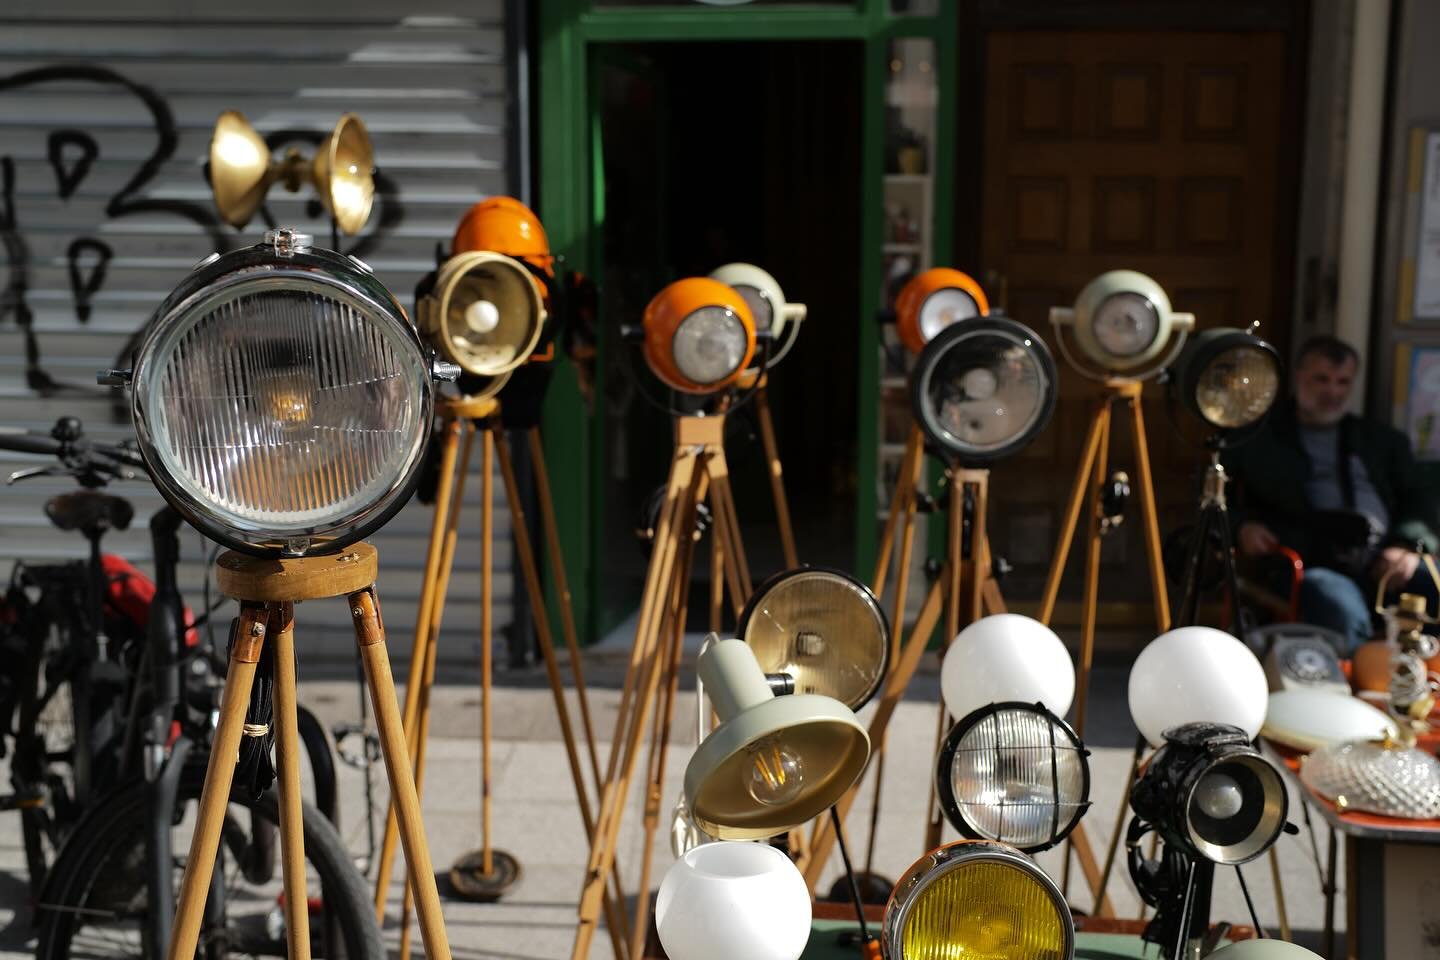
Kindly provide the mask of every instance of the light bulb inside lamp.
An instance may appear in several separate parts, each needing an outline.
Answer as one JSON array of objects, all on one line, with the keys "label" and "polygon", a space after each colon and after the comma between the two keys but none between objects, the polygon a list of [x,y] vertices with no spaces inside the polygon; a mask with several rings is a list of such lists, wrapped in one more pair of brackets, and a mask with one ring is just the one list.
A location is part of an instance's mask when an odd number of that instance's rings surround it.
[{"label": "light bulb inside lamp", "polygon": [[498,307],[492,301],[480,299],[473,302],[465,308],[464,317],[466,325],[471,332],[478,334],[487,334],[493,332],[499,324],[500,315]]},{"label": "light bulb inside lamp", "polygon": [[1203,777],[1196,788],[1195,796],[1196,804],[1207,816],[1217,820],[1227,820],[1234,817],[1240,813],[1244,803],[1244,797],[1240,784],[1233,778],[1223,773],[1215,772]]},{"label": "light bulb inside lamp", "polygon": [[803,789],[804,777],[803,765],[799,756],[787,748],[781,738],[772,736],[759,741],[750,747],[751,762],[746,784],[749,795],[759,803],[769,806],[782,806],[795,800]]}]

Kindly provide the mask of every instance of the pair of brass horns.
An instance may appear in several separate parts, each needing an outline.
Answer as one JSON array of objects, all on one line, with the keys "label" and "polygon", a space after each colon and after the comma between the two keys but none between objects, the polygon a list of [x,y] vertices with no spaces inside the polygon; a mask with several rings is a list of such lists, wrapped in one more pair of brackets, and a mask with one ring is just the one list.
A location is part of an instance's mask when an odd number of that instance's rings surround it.
[{"label": "pair of brass horns", "polygon": [[216,121],[209,154],[212,191],[219,213],[229,224],[241,229],[251,220],[273,184],[280,181],[288,191],[297,192],[308,177],[341,231],[352,236],[363,228],[369,217],[374,197],[373,150],[366,127],[354,113],[345,113],[309,159],[293,147],[279,161],[272,157],[270,147],[239,111],[224,111]]}]

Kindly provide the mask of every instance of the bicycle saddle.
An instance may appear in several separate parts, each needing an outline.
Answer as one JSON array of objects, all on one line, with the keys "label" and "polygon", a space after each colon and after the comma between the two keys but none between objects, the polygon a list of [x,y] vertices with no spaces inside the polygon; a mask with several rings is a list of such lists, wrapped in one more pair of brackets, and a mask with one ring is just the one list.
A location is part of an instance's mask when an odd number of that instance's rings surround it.
[{"label": "bicycle saddle", "polygon": [[82,490],[54,497],[46,503],[45,511],[55,526],[62,530],[102,533],[110,529],[128,529],[134,513],[133,506],[125,499],[94,490]]}]

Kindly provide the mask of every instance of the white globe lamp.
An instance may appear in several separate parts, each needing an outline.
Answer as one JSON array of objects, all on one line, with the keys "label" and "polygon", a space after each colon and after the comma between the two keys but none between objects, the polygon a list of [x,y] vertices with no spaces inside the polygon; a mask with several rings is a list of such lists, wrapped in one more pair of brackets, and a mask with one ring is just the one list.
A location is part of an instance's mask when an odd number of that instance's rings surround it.
[{"label": "white globe lamp", "polygon": [[655,918],[659,938],[669,960],[798,960],[808,943],[811,921],[811,900],[802,874],[782,852],[766,844],[744,841],[720,841],[701,845],[685,852],[667,872],[656,895]]},{"label": "white globe lamp", "polygon": [[1075,692],[1075,669],[1065,645],[1050,628],[1029,617],[1009,613],[987,616],[962,629],[948,649],[942,662],[941,693],[950,714],[959,719],[988,704],[1014,701],[1041,704],[1062,719],[1069,711]]},{"label": "white globe lamp", "polygon": [[1164,730],[1190,722],[1226,723],[1241,728],[1251,738],[1257,736],[1265,720],[1269,692],[1263,669],[1256,656],[1240,641],[1226,632],[1202,626],[1189,626],[1172,630],[1151,641],[1136,659],[1129,676],[1128,698],[1131,715],[1138,729],[1153,748],[1164,743]]}]

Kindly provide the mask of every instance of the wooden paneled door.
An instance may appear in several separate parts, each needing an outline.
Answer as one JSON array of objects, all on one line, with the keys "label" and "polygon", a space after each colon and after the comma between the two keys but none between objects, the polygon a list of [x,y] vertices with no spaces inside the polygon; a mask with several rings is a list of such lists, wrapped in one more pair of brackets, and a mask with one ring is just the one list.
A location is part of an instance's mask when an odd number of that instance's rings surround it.
[{"label": "wooden paneled door", "polygon": [[[1001,304],[1055,346],[1047,315],[1051,305],[1070,304],[1084,283],[1105,270],[1128,267],[1151,275],[1167,289],[1177,310],[1194,312],[1201,327],[1261,322],[1261,332],[1284,345],[1288,337],[1287,207],[1295,152],[1283,141],[1297,125],[1286,120],[1286,51],[1285,33],[1014,31],[988,35],[984,84],[982,265]],[[992,538],[1016,568],[1004,590],[1021,605],[1039,597],[1095,395],[1095,385],[1067,369],[1057,352],[1061,373],[1060,401],[1052,425],[1026,453],[998,467],[992,495]],[[1161,387],[1147,388],[1145,410],[1163,534],[1191,520],[1200,449],[1178,435],[1166,411]],[[1108,537],[1102,552],[1101,623],[1153,624],[1136,503],[1132,502],[1125,524]],[[1075,623],[1083,551],[1077,538],[1055,622]],[[1116,417],[1110,469],[1134,469],[1127,427]]]}]

